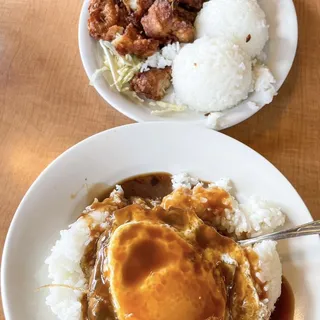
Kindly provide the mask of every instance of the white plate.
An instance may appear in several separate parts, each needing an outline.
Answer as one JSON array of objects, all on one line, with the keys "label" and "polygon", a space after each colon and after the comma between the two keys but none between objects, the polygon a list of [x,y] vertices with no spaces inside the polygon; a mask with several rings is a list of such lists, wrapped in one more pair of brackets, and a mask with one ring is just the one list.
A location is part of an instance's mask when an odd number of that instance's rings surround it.
[{"label": "white plate", "polygon": [[[296,52],[298,35],[297,26],[297,19],[295,9],[292,0],[260,0],[259,2],[266,14],[270,27],[269,31],[270,39],[265,49],[268,57],[266,63],[271,70],[277,80],[276,87],[278,91],[286,78],[291,68]],[[110,87],[104,78],[100,77],[95,83],[94,87],[102,97],[106,101],[117,110],[134,120],[139,122],[150,121],[163,121],[164,117],[154,115],[150,114],[150,109],[146,103],[142,104],[136,101],[132,101]],[[87,29],[88,9],[89,0],[85,0],[81,12],[79,24],[79,45],[81,58],[86,72],[89,78],[93,75],[94,71],[102,66],[101,55],[100,57],[97,43],[98,42],[90,37]],[[262,93],[253,93],[247,100],[235,107],[224,112],[223,119],[220,130],[242,122],[256,113],[259,109],[250,107],[247,101],[257,102],[258,105],[262,107],[264,103],[264,98]],[[197,113],[190,111],[186,111],[178,113],[173,113],[165,117],[169,121],[185,121],[205,124],[207,118],[202,114]]]},{"label": "white plate", "polygon": [[[230,177],[235,184],[240,199],[253,194],[259,194],[273,201],[281,206],[288,217],[289,224],[296,225],[310,221],[311,217],[305,205],[295,190],[279,171],[266,160],[248,147],[225,135],[202,127],[179,123],[162,123],[158,122],[124,126],[103,132],[87,139],[65,152],[44,171],[30,188],[21,203],[12,222],[5,245],[2,264],[2,294],[6,320],[46,320],[55,319],[43,301],[47,290],[35,292],[36,287],[50,282],[46,278],[46,269],[43,263],[51,248],[59,236],[59,231],[71,224],[88,203],[87,195],[89,186],[105,184],[111,185],[124,178],[142,173],[160,171],[175,173],[186,171],[203,179],[212,180],[222,177]],[[296,312],[295,319],[320,320],[320,272],[319,239],[316,235],[302,238],[282,241],[279,246],[285,274],[293,288],[296,299]]]}]

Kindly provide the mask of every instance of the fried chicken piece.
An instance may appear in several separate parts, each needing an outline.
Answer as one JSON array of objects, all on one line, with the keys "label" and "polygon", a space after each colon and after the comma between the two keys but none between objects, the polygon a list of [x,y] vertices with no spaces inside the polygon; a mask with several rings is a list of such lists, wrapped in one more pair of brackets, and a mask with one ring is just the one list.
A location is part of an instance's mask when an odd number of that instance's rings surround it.
[{"label": "fried chicken piece", "polygon": [[199,11],[202,7],[204,1],[202,0],[179,0],[179,4],[181,4],[187,8],[190,8],[191,10],[195,10]]},{"label": "fried chicken piece", "polygon": [[151,39],[147,39],[140,34],[137,29],[132,25],[134,24],[129,24],[125,30],[124,34],[116,38],[112,43],[120,55],[133,54],[137,56],[145,58],[150,56],[158,50],[159,42],[158,40]]},{"label": "fried chicken piece", "polygon": [[184,8],[177,6],[176,5],[175,10],[176,14],[182,19],[187,21],[189,22],[193,25],[195,21],[197,14],[197,12],[185,10]]},{"label": "fried chicken piece", "polygon": [[153,4],[149,9],[147,14],[141,19],[141,23],[146,34],[149,37],[161,40],[165,42],[173,41],[177,41],[185,43],[194,41],[195,31],[193,24],[190,20],[191,15],[187,11],[182,8],[177,8],[167,0],[156,0]]},{"label": "fried chicken piece", "polygon": [[124,31],[124,28],[120,26],[116,25],[113,26],[108,29],[110,30],[108,30],[106,35],[106,39],[103,40],[111,41],[115,39],[117,35],[122,35]]},{"label": "fried chicken piece", "polygon": [[124,3],[128,11],[128,12],[132,12],[136,19],[141,19],[141,18],[148,10],[151,6],[153,4],[154,0],[123,0]]},{"label": "fried chicken piece", "polygon": [[131,89],[137,93],[146,97],[153,100],[161,100],[164,96],[166,90],[170,87],[171,83],[171,67],[167,67],[163,69],[152,68],[148,71],[139,73],[131,80]]},{"label": "fried chicken piece", "polygon": [[89,34],[94,38],[98,40],[102,39],[103,40],[110,41],[114,38],[117,33],[121,33],[128,23],[127,21],[128,13],[125,7],[122,3],[117,4],[114,0],[91,0],[89,6],[89,13],[88,26]]}]

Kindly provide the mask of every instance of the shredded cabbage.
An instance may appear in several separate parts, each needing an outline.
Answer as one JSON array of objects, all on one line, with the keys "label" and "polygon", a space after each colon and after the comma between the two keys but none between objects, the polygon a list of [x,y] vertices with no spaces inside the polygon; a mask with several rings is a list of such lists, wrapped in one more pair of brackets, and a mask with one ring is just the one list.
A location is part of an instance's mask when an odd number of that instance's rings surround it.
[{"label": "shredded cabbage", "polygon": [[135,56],[132,56],[128,54],[124,57],[119,54],[114,47],[111,42],[100,40],[99,43],[102,48],[104,55],[104,63],[103,67],[95,71],[91,78],[90,84],[92,84],[102,73],[106,71],[110,71],[112,76],[113,82],[110,86],[115,86],[118,91],[121,92],[128,91],[129,84],[131,80],[137,72],[139,72],[143,61]]},{"label": "shredded cabbage", "polygon": [[[119,54],[111,42],[100,40],[99,43],[103,51],[103,66],[95,71],[90,80],[90,85],[93,85],[97,78],[102,75],[106,71],[110,71],[113,81],[110,85],[111,87],[115,86],[118,91],[124,94],[130,95],[132,98],[136,99],[140,102],[145,102],[145,100],[141,99],[136,93],[130,90],[130,82],[134,75],[139,72],[144,62],[144,61],[140,59],[133,55],[128,54],[124,57]],[[159,107],[159,109],[151,111],[151,114],[158,115],[164,115],[171,112],[180,112],[185,110],[187,108],[184,106],[175,104],[163,101],[155,101],[148,103],[152,106]]]},{"label": "shredded cabbage", "polygon": [[93,85],[94,83],[100,75],[101,75],[106,71],[110,70],[107,66],[103,66],[102,68],[96,70],[92,76],[91,75],[90,81],[90,85]]},{"label": "shredded cabbage", "polygon": [[179,105],[167,102],[161,101],[158,101],[149,103],[151,106],[157,106],[161,108],[161,109],[151,111],[151,114],[156,115],[164,115],[168,113],[175,112],[180,112],[186,110],[186,107],[182,105]]}]

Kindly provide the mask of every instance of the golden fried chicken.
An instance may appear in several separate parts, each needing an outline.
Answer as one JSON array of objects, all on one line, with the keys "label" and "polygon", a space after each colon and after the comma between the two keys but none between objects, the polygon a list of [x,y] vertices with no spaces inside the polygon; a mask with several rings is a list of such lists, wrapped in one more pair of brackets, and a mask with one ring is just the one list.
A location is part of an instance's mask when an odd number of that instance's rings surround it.
[{"label": "golden fried chicken", "polygon": [[177,6],[176,6],[174,10],[175,10],[176,15],[178,15],[180,19],[184,20],[191,23],[193,25],[195,21],[197,14],[197,12],[193,11],[189,11],[184,9],[184,8]]},{"label": "golden fried chicken", "polygon": [[103,40],[110,41],[114,38],[115,34],[123,32],[123,28],[129,23],[127,21],[128,13],[125,7],[122,3],[117,3],[113,0],[90,0],[89,9],[89,13],[88,26],[89,34],[94,38],[98,40],[102,39]]},{"label": "golden fried chicken", "polygon": [[140,95],[142,95],[150,99],[157,100],[161,100],[164,96],[166,90],[170,87],[171,83],[171,69],[172,68],[168,67],[163,69],[158,69],[154,68],[144,72],[138,73],[131,81],[131,89]]},{"label": "golden fried chicken", "polygon": [[154,0],[123,0],[123,2],[125,5],[128,11],[128,12],[132,12],[136,19],[139,19],[145,14],[152,4],[153,4]]},{"label": "golden fried chicken", "polygon": [[132,25],[134,24],[129,24],[125,30],[124,34],[116,38],[112,43],[120,55],[133,54],[143,58],[148,57],[155,53],[158,50],[159,42],[158,40],[151,39],[147,39],[141,35],[137,29]]},{"label": "golden fried chicken", "polygon": [[202,0],[179,0],[179,4],[181,4],[188,8],[195,10],[200,10],[202,7],[204,1]]},{"label": "golden fried chicken", "polygon": [[149,9],[147,14],[141,19],[141,23],[146,34],[149,37],[161,40],[164,42],[177,41],[186,43],[194,41],[195,31],[193,24],[190,20],[191,14],[182,8],[177,8],[171,3],[167,0],[156,0],[153,4]]}]

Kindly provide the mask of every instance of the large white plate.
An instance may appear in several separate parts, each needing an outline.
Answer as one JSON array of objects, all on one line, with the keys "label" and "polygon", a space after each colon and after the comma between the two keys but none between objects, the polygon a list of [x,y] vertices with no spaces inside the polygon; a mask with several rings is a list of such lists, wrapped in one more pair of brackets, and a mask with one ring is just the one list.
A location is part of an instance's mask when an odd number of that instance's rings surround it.
[{"label": "large white plate", "polygon": [[[281,206],[288,217],[289,224],[297,225],[312,220],[308,210],[295,190],[279,171],[266,160],[248,147],[225,135],[202,127],[179,123],[163,123],[159,122],[129,125],[106,131],[89,138],[78,144],[64,153],[43,172],[28,191],[21,203],[12,222],[5,245],[2,264],[2,294],[6,320],[47,320],[54,319],[44,301],[45,291],[35,292],[36,288],[48,282],[43,262],[53,244],[59,236],[59,230],[67,227],[69,223],[73,222],[88,202],[88,190],[91,186],[105,184],[111,185],[124,178],[141,173],[160,171],[175,173],[185,171],[207,180],[213,180],[222,177],[230,177],[235,184],[239,198],[255,194],[259,194],[273,201]],[[279,246],[285,274],[293,288],[296,299],[295,319],[320,320],[320,272],[319,239],[316,235],[302,238],[282,241]]]},{"label": "large white plate", "polygon": [[[259,0],[259,3],[266,13],[267,19],[270,26],[269,31],[270,39],[264,50],[268,57],[266,63],[274,75],[276,80],[276,89],[279,90],[286,78],[291,68],[296,52],[298,36],[296,12],[292,0]],[[120,112],[131,118],[138,122],[151,121],[163,121],[164,117],[153,115],[150,112],[150,108],[147,103],[143,104],[136,101],[132,101],[125,97],[109,86],[106,80],[102,77],[95,82],[94,86],[103,99]],[[81,12],[79,24],[79,45],[81,58],[86,72],[89,78],[93,75],[94,71],[102,66],[101,56],[98,53],[98,47],[97,42],[89,36],[87,28],[88,12],[88,6],[89,0],[85,0]],[[247,100],[235,107],[224,112],[223,121],[219,129],[223,129],[239,123],[250,117],[259,110],[251,107],[246,101],[251,101],[255,102],[260,106],[264,106],[264,95],[260,93],[253,93]],[[207,118],[202,114],[197,113],[190,111],[185,111],[180,113],[174,113],[166,116],[166,119],[172,121],[185,121],[205,124]]]}]

